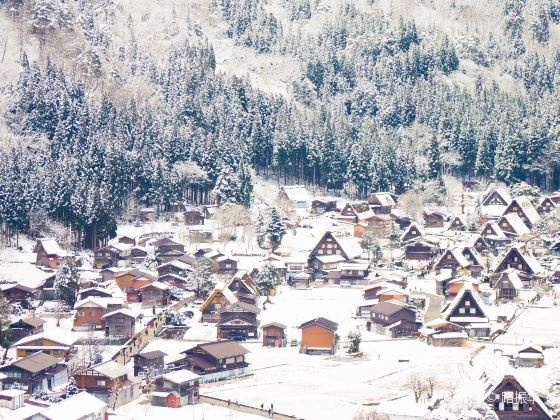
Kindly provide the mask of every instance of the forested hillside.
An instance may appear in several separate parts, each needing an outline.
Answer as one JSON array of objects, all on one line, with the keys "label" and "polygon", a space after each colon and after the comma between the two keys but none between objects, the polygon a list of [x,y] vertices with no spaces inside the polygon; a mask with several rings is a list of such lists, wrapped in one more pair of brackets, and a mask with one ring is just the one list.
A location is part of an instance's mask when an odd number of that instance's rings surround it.
[{"label": "forested hillside", "polygon": [[250,206],[253,169],[286,182],[305,182],[358,195],[377,190],[403,192],[429,180],[441,181],[444,173],[467,178],[494,178],[509,184],[524,181],[548,190],[560,187],[560,0],[347,1],[289,0],[139,1],[97,0],[1,0],[0,60],[1,94],[0,218],[14,232],[26,232],[37,220],[54,219],[74,229],[87,247],[114,235],[117,220],[137,204],[163,206],[185,200],[192,202],[235,202]]}]

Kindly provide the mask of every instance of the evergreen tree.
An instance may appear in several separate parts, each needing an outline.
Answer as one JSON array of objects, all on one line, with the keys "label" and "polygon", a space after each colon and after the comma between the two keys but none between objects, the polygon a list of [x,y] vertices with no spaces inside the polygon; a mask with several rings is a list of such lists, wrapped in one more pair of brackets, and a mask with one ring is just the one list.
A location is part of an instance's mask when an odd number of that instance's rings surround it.
[{"label": "evergreen tree", "polygon": [[428,151],[428,175],[430,179],[439,179],[442,175],[442,168],[439,143],[436,136],[432,136],[429,150]]},{"label": "evergreen tree", "polygon": [[268,232],[267,231],[268,225],[262,212],[259,212],[256,224],[256,233],[257,243],[259,247],[264,249],[266,245],[266,241]]},{"label": "evergreen tree", "polygon": [[77,300],[77,296],[80,288],[80,276],[73,258],[66,258],[61,265],[59,270],[56,275],[54,285],[56,297],[61,301],[67,304],[72,309]]},{"label": "evergreen tree", "polygon": [[277,209],[273,207],[270,213],[270,221],[267,230],[268,236],[273,252],[281,245],[282,239],[286,233],[286,228],[283,222]]},{"label": "evergreen tree", "polygon": [[269,302],[269,296],[270,290],[274,289],[278,285],[282,284],[282,280],[278,272],[272,263],[268,262],[263,265],[256,277],[256,283],[260,291],[265,293],[267,298],[265,302]]}]

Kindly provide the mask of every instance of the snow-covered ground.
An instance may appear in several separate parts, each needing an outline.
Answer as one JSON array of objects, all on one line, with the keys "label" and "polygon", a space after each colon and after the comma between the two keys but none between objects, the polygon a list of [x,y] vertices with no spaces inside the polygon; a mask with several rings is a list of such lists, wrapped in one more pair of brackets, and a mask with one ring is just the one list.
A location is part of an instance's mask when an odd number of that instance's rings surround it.
[{"label": "snow-covered ground", "polygon": [[558,326],[560,323],[560,307],[558,306],[543,308],[527,308],[512,324],[506,333],[496,339],[496,343],[507,344],[520,344],[532,342],[541,345],[560,345],[560,338]]}]

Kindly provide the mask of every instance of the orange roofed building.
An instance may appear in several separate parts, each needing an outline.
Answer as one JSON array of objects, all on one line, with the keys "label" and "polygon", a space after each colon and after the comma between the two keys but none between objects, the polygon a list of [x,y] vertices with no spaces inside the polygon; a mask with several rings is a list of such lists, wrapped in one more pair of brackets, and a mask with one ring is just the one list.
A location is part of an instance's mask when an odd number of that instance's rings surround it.
[{"label": "orange roofed building", "polygon": [[334,354],[338,346],[338,336],[336,333],[338,326],[338,324],[323,317],[319,317],[301,324],[299,327],[302,331],[302,338],[300,348],[300,353],[311,354]]}]

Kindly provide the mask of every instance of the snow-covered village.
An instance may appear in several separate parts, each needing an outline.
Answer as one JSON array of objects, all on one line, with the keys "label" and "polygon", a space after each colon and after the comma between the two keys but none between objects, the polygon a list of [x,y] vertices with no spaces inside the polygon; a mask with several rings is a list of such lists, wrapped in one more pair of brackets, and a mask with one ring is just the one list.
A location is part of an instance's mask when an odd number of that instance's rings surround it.
[{"label": "snow-covered village", "polygon": [[560,418],[560,0],[0,0],[0,413],[0,419],[19,420],[255,420],[261,418],[304,420],[542,420]]}]

